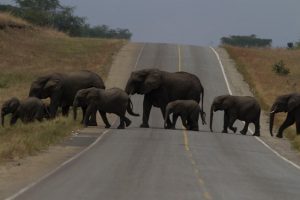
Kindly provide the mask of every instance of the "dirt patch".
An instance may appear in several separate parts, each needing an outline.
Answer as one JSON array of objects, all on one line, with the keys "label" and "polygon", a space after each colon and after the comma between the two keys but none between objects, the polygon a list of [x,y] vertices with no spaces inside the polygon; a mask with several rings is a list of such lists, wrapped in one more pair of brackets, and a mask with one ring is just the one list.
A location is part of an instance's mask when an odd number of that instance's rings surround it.
[{"label": "dirt patch", "polygon": [[[287,139],[279,139],[275,137],[271,137],[268,130],[269,124],[268,114],[264,110],[261,115],[261,139],[284,157],[297,164],[300,165],[300,153],[292,148],[290,141]],[[244,95],[253,96],[253,92],[249,86],[244,80],[243,76],[238,72],[234,61],[230,58],[226,51],[222,48],[218,48],[216,49],[219,54],[227,76],[228,78],[229,84],[234,95]],[[254,126],[251,126],[252,130],[254,130]]]}]

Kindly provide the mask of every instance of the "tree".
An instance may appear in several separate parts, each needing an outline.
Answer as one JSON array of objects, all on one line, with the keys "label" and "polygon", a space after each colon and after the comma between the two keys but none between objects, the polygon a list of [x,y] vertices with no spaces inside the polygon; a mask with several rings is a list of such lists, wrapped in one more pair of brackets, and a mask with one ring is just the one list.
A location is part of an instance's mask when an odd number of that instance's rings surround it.
[{"label": "tree", "polygon": [[235,46],[248,47],[270,47],[272,42],[272,39],[262,39],[255,37],[257,36],[253,34],[249,36],[243,36],[235,35],[228,37],[222,37],[221,39],[221,43]]},{"label": "tree", "polygon": [[45,11],[53,11],[59,8],[61,8],[59,1],[60,0],[15,0],[16,4],[19,5],[20,8],[27,9],[31,9]]}]

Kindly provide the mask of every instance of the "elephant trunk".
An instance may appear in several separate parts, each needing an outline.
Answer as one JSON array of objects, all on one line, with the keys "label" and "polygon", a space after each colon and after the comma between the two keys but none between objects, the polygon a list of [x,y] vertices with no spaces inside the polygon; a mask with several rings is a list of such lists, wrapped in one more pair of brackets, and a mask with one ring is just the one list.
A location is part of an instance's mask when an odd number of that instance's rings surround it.
[{"label": "elephant trunk", "polygon": [[270,135],[273,136],[273,129],[274,119],[277,107],[275,104],[274,104],[271,109],[270,115],[270,119],[269,124]]},{"label": "elephant trunk", "polygon": [[1,114],[1,123],[3,127],[4,125],[4,121],[5,113],[3,111]]},{"label": "elephant trunk", "polygon": [[213,119],[214,105],[214,104],[211,105],[210,114],[210,129],[212,133],[213,131],[212,129]]},{"label": "elephant trunk", "polygon": [[74,100],[73,107],[73,117],[75,121],[77,118],[77,111],[78,103],[75,101]]},{"label": "elephant trunk", "polygon": [[202,124],[205,125],[206,123],[206,119],[205,121],[206,115],[206,113],[202,110],[200,110],[200,114],[199,112],[202,122]]}]

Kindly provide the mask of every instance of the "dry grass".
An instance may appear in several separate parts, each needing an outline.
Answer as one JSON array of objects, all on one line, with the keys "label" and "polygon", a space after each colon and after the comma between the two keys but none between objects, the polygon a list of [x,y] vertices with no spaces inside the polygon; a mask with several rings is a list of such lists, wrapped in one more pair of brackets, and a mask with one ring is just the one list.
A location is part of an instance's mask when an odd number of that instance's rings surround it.
[{"label": "dry grass", "polygon": [[19,18],[15,17],[8,13],[0,13],[0,28],[12,27],[16,27],[21,28],[30,27],[30,24],[23,20]]},{"label": "dry grass", "polygon": [[[113,57],[125,43],[127,41],[119,40],[96,39],[80,38],[71,38],[62,33],[49,29],[38,28],[24,29],[18,29],[11,28],[7,29],[0,29],[0,105],[2,105],[3,101],[11,97],[15,96],[22,99],[28,96],[30,84],[37,76],[51,72],[66,72],[83,69],[87,69],[96,72],[105,80],[109,70]],[[0,160],[14,158],[18,158],[38,151],[59,140],[67,134],[70,134],[75,125],[72,120],[60,118],[50,122],[36,123],[28,125],[18,125],[14,127],[0,128]],[[11,17],[5,18],[5,15],[0,14],[0,23],[3,21],[19,21]]]},{"label": "dry grass", "polygon": [[[300,50],[291,50],[279,48],[275,49],[265,48],[267,49],[259,48],[243,48],[228,46],[224,46],[224,47],[237,64],[238,69],[244,76],[246,80],[254,90],[256,96],[259,100],[264,110],[269,110],[276,97],[280,95],[289,93],[294,92],[300,92],[300,67]],[[290,74],[283,76],[278,75],[272,71],[272,66],[280,60],[282,60],[290,70]],[[286,136],[291,139],[294,146],[300,150],[300,136],[296,137],[295,128],[293,127],[288,129]],[[286,116],[285,114],[276,115],[277,120],[277,124],[281,124]]]}]

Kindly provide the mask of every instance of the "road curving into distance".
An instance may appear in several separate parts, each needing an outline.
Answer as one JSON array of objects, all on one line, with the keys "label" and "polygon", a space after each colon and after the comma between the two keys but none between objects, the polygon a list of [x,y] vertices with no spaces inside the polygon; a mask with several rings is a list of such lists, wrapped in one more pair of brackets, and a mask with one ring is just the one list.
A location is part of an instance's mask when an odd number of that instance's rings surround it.
[{"label": "road curving into distance", "polygon": [[[236,134],[225,134],[219,133],[222,129],[222,112],[214,113],[214,133],[209,132],[209,127],[200,125],[200,132],[192,132],[183,130],[180,121],[177,122],[177,130],[163,130],[163,119],[159,109],[152,108],[149,122],[151,129],[140,129],[141,118],[130,117],[133,121],[132,125],[124,130],[116,130],[117,124],[104,135],[94,146],[77,158],[62,167],[54,173],[33,186],[25,189],[13,198],[23,200],[50,200],[54,199],[87,200],[103,199],[108,200],[151,200],[155,199],[168,200],[192,200],[199,199],[210,200],[214,199],[237,200],[265,200],[269,199],[278,200],[287,199],[291,200],[300,198],[300,171],[277,156],[253,137]],[[156,67],[168,71],[185,71],[195,74],[200,78],[205,90],[204,103],[204,110],[208,113],[207,122],[209,118],[209,106],[215,96],[229,93],[216,56],[212,50],[207,47],[161,44],[145,44],[136,65],[137,69]],[[143,97],[135,94],[132,98],[135,110],[142,114]]]}]

